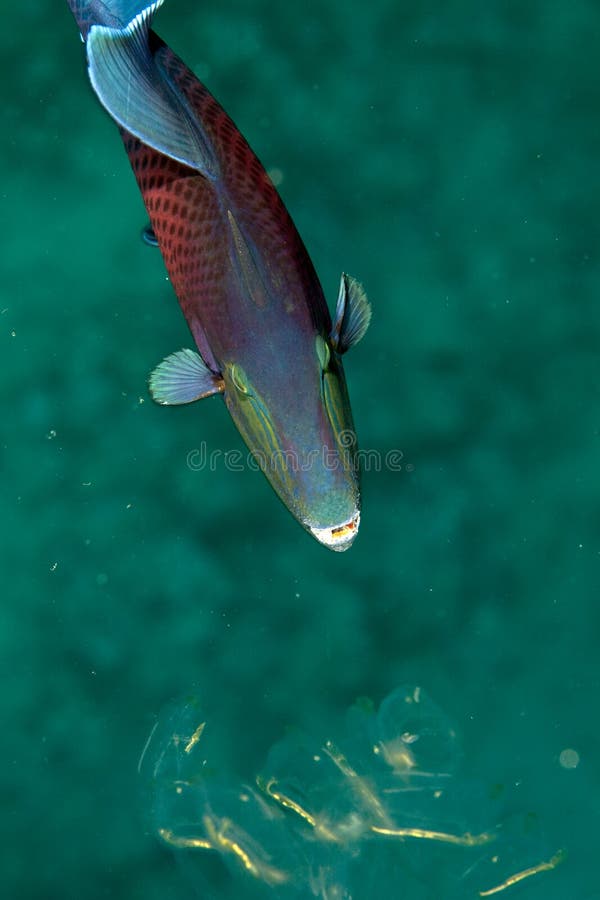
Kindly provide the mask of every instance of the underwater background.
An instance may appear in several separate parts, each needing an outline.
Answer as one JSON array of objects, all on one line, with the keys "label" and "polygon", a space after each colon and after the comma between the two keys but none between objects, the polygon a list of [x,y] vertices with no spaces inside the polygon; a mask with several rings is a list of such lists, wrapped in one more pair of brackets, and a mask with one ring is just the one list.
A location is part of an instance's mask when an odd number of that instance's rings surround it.
[{"label": "underwater background", "polygon": [[[244,447],[220,399],[172,410],[151,403],[145,382],[153,366],[191,340],[157,252],[140,241],[146,214],[115,127],[94,99],[85,75],[83,47],[66,3],[23,0],[5,9],[1,35],[2,293],[0,313],[2,423],[0,772],[2,896],[13,898],[176,898],[190,895],[190,882],[147,823],[151,800],[137,774],[138,759],[156,719],[179,697],[195,693],[219,728],[223,764],[248,781],[289,724],[324,735],[359,695],[379,702],[400,684],[420,685],[455,724],[462,749],[461,778],[507,788],[510,808],[534,812],[544,836],[532,865],[566,848],[565,862],[506,891],[506,897],[598,899],[600,636],[600,319],[599,298],[600,10],[594,0],[509,2],[373,0],[369,3],[168,0],[156,18],[155,29],[198,74],[233,118],[280,187],[333,305],[342,269],[363,281],[374,308],[368,337],[347,357],[346,369],[361,446],[384,461],[364,472],[362,530],[349,553],[333,555],[302,531],[257,472],[189,466],[192,451]],[[443,875],[435,895],[407,887],[404,898],[461,896],[461,887]],[[386,868],[371,868],[369,896],[392,897]],[[473,793],[466,789],[461,807],[465,831],[480,827]],[[246,896],[242,879],[230,896]]]}]

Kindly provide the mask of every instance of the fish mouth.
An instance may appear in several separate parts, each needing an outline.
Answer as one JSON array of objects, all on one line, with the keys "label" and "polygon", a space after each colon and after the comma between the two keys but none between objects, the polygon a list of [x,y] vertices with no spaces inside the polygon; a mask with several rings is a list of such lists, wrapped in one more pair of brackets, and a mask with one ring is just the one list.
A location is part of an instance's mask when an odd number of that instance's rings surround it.
[{"label": "fish mouth", "polygon": [[345,523],[325,528],[310,527],[310,531],[315,538],[322,544],[332,550],[339,552],[343,552],[349,548],[357,535],[360,522],[360,513],[358,510],[351,519]]}]

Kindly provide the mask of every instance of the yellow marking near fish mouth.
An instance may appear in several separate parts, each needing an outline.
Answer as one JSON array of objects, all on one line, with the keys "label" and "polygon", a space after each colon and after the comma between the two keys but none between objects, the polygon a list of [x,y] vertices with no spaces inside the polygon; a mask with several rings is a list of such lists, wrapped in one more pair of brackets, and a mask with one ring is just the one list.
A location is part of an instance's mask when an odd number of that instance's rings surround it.
[{"label": "yellow marking near fish mouth", "polygon": [[350,521],[341,524],[327,528],[321,528],[311,527],[310,530],[314,537],[321,543],[333,550],[342,552],[349,548],[357,534],[360,522],[360,513],[358,510]]},{"label": "yellow marking near fish mouth", "polygon": [[340,526],[331,529],[332,538],[337,539],[343,539],[347,536],[356,531],[356,524],[355,520],[351,520],[351,521]]}]

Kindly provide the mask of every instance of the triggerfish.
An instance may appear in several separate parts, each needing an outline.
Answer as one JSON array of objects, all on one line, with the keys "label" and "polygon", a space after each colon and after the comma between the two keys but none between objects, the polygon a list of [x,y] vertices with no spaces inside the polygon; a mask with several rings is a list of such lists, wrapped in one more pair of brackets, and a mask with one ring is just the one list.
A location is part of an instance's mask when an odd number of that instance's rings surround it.
[{"label": "triggerfish", "polygon": [[272,181],[236,126],[208,91],[151,28],[152,19],[162,0],[68,0],[86,47],[88,72],[93,91],[119,128],[168,273],[197,348],[177,351],[161,362],[150,377],[150,391],[155,401],[166,405],[187,403],[221,392],[235,425],[277,494],[301,525],[332,550],[347,550],[357,534],[360,517],[359,457],[341,356],[365,334],[372,312],[361,285],[343,274],[333,323],[318,278],[302,241]]}]

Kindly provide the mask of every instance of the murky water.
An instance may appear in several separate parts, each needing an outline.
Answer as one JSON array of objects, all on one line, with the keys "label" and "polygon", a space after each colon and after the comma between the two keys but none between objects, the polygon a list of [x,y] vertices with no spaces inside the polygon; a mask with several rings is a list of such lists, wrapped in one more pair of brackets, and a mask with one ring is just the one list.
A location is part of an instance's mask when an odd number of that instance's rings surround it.
[{"label": "murky water", "polygon": [[[361,279],[375,308],[371,329],[345,362],[364,459],[362,531],[347,554],[332,554],[303,534],[258,472],[228,464],[243,446],[219,397],[181,409],[159,409],[147,397],[147,375],[164,356],[191,343],[157,251],[140,240],[145,213],[116,131],[87,86],[81,44],[66,4],[23,1],[5,12],[2,34],[2,294],[0,320],[3,365],[1,623],[3,753],[2,882],[6,896],[24,898],[171,898],[189,896],[190,884],[148,823],[149,796],[137,773],[138,759],[161,710],[176,697],[195,694],[216,726],[218,766],[236,784],[262,771],[273,747],[293,724],[326,742],[358,695],[379,703],[400,684],[419,685],[455,726],[460,741],[461,833],[486,829],[484,801],[466,783],[503,790],[503,816],[532,813],[541,830],[532,858],[515,857],[515,872],[568,851],[561,865],[506,888],[505,896],[582,899],[598,896],[596,856],[599,728],[597,724],[600,545],[598,460],[600,359],[597,38],[600,14],[592,2],[403,4],[386,0],[351,6],[330,0],[277,7],[262,0],[228,0],[227,4],[168,0],[155,28],[204,80],[238,124],[274,178],[306,242],[333,308],[342,269]],[[359,840],[351,868],[338,869],[357,898],[397,896],[402,878],[378,842]],[[469,897],[454,860],[427,884],[431,841],[422,841],[414,858],[403,848],[407,897]],[[454,825],[411,800],[409,826],[450,831]],[[242,899],[258,886],[235,874],[231,895]]]}]

